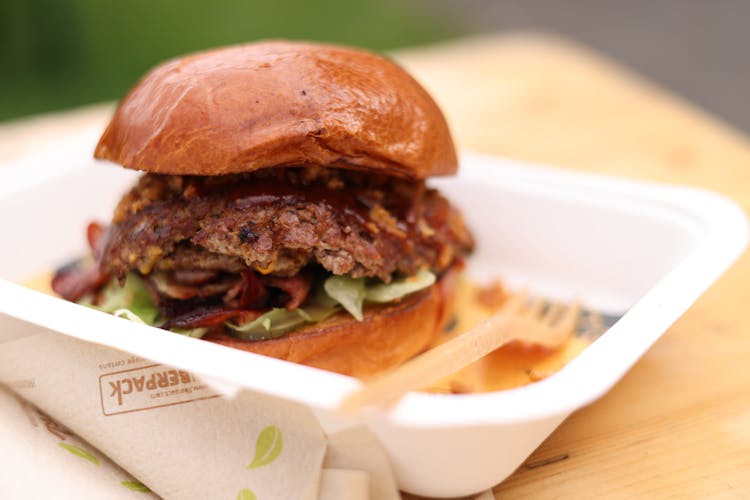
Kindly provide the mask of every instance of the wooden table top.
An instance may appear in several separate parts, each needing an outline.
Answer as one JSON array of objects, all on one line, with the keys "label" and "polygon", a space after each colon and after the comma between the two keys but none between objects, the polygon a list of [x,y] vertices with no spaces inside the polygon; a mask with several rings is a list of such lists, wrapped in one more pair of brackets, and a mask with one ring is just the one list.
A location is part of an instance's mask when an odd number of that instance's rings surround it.
[{"label": "wooden table top", "polygon": [[[745,137],[700,110],[592,52],[561,39],[533,33],[511,33],[400,52],[395,56],[425,84],[445,111],[460,148],[562,166],[571,169],[707,188],[728,196],[750,211],[750,147]],[[718,497],[743,498],[750,496],[750,292],[750,256],[746,253],[655,345],[605,397],[572,415],[540,446],[519,470],[495,489],[497,498],[687,497],[691,498]],[[91,125],[104,125],[112,108],[107,104],[0,125],[0,162],[42,145],[46,140]]]}]

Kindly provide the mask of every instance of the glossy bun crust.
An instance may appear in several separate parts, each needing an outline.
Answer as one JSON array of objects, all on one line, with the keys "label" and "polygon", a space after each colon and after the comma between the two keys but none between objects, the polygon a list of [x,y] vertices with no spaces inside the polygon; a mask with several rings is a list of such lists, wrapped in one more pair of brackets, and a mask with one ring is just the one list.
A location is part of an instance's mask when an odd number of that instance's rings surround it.
[{"label": "glossy bun crust", "polygon": [[400,67],[388,60],[368,52],[338,46],[275,41],[236,46],[198,53],[163,63],[147,74],[121,102],[95,151],[95,157],[110,160],[126,167],[161,174],[194,175],[215,175],[245,172],[275,166],[311,164],[370,170],[417,179],[455,173],[457,162],[454,146],[444,117],[434,101],[416,81]]},{"label": "glossy bun crust", "polygon": [[348,314],[341,313],[323,322],[296,331],[276,339],[253,342],[238,340],[222,332],[214,332],[204,337],[205,340],[248,351],[356,377],[367,377],[396,366],[425,350],[433,343],[452,313],[450,305],[455,295],[458,271],[453,267],[434,285],[428,289],[412,295],[398,303],[366,309],[363,321],[357,321]]}]

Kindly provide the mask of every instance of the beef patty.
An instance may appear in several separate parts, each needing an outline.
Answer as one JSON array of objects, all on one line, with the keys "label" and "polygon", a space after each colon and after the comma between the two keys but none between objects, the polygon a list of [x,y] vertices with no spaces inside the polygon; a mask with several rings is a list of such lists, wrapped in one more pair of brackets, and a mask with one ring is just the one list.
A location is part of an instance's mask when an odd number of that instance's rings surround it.
[{"label": "beef patty", "polygon": [[269,169],[246,174],[209,177],[145,174],[117,206],[102,255],[102,270],[121,279],[132,269],[143,273],[191,269],[237,272],[250,268],[262,274],[293,276],[309,264],[316,263],[334,274],[348,274],[354,277],[377,277],[388,283],[394,273],[411,275],[424,266],[440,273],[458,256],[473,249],[473,240],[460,215],[438,191],[426,187],[423,181],[415,181],[356,171],[307,166]]}]

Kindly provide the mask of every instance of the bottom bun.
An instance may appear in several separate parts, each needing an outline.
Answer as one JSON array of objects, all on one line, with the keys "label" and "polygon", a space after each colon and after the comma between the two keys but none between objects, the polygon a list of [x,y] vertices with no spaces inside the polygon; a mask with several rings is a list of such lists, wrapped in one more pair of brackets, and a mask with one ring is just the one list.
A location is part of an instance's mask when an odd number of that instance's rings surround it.
[{"label": "bottom bun", "polygon": [[427,289],[409,296],[397,303],[366,308],[363,321],[358,321],[346,313],[340,313],[320,323],[301,328],[276,339],[257,341],[245,341],[234,338],[221,331],[216,331],[204,336],[205,340],[260,354],[356,377],[367,377],[400,364],[426,349],[431,345],[451,314],[450,305],[455,294],[458,271],[455,265],[443,274],[436,284]]}]

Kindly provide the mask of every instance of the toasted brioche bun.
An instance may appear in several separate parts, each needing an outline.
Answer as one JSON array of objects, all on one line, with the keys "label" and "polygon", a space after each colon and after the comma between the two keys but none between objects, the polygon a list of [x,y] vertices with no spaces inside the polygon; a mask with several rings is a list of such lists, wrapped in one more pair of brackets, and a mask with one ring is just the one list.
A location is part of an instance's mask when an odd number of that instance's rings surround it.
[{"label": "toasted brioche bun", "polygon": [[356,377],[367,377],[400,364],[428,348],[434,341],[451,314],[451,304],[455,295],[458,270],[454,266],[443,274],[436,284],[401,301],[382,306],[365,308],[363,321],[358,321],[347,313],[341,313],[320,323],[305,327],[275,339],[259,341],[243,341],[230,336],[219,329],[202,338],[210,341],[235,348]]},{"label": "toasted brioche bun", "polygon": [[275,41],[236,46],[198,53],[169,61],[155,68],[142,79],[121,102],[95,151],[95,157],[110,160],[129,168],[162,174],[191,175],[216,175],[246,172],[277,166],[312,164],[367,170],[416,179],[456,173],[457,164],[456,153],[446,121],[434,101],[413,78],[393,62],[368,52],[330,45]]}]

